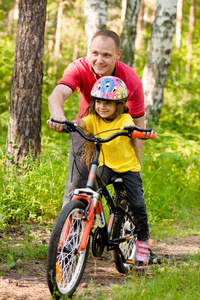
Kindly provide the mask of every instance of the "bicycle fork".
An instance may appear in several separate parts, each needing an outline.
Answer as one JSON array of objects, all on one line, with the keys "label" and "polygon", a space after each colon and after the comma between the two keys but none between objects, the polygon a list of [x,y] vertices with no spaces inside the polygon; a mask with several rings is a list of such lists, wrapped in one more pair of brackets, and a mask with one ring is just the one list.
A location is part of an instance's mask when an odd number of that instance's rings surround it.
[{"label": "bicycle fork", "polygon": [[84,229],[82,235],[80,246],[78,250],[79,255],[81,253],[80,252],[85,250],[86,249],[88,240],[93,223],[95,215],[96,214],[97,221],[98,223],[101,227],[105,226],[105,219],[101,202],[99,199],[99,193],[96,192],[89,188],[84,188],[82,189],[77,189],[74,191],[74,195],[71,200],[71,201],[76,200],[82,201],[83,203],[87,202],[87,205],[84,212],[82,219],[84,223]]}]

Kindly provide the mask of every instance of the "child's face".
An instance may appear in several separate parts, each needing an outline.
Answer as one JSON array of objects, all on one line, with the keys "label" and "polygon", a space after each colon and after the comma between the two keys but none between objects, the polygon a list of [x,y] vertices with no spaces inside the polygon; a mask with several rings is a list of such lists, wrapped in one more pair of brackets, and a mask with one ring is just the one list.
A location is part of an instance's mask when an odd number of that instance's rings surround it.
[{"label": "child's face", "polygon": [[117,108],[117,106],[116,102],[110,101],[95,100],[95,110],[99,115],[100,117],[104,119],[107,118],[112,119],[112,117],[114,114]]}]

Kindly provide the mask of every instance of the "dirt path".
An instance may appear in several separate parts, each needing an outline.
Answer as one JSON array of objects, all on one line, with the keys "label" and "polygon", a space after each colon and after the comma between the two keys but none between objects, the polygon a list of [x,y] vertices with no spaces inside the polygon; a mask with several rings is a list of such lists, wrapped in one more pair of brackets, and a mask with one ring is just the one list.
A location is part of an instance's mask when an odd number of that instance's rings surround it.
[{"label": "dirt path", "polygon": [[[38,300],[49,300],[51,299],[46,280],[46,270],[41,261],[35,261],[31,263],[20,262],[20,269],[10,269],[5,276],[0,276],[0,300],[15,300],[13,299],[27,300],[31,299]],[[116,271],[114,264],[106,252],[101,259],[96,259],[91,256],[90,255],[87,264],[86,269],[81,282],[77,290],[76,294],[80,295],[88,290],[89,292],[94,291],[91,298],[87,297],[87,299],[95,299],[95,291],[102,285],[104,290],[110,290],[110,283],[121,285],[126,277]],[[200,236],[191,236],[183,239],[179,238],[172,242],[162,243],[152,243],[151,248],[157,255],[163,259],[182,259],[187,254],[194,254],[200,251]]]}]

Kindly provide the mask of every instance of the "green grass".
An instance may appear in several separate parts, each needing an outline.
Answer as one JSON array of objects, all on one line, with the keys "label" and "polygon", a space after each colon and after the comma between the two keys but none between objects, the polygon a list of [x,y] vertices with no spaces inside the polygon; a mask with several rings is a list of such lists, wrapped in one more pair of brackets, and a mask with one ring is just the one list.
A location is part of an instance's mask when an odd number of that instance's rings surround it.
[{"label": "green grass", "polygon": [[186,256],[185,261],[177,262],[172,265],[168,265],[166,262],[161,268],[157,266],[153,266],[151,270],[150,274],[139,275],[135,275],[124,284],[123,287],[113,286],[113,290],[111,298],[113,300],[120,300],[122,294],[124,300],[138,299],[139,300],[147,299],[151,300],[172,299],[178,299],[182,300],[183,299],[187,300],[192,299],[200,299],[199,279],[200,281],[200,253],[193,256]]},{"label": "green grass", "polygon": [[198,300],[200,296],[199,282],[200,278],[200,253],[192,256],[187,255],[180,261],[174,261],[164,262],[161,266],[153,265],[150,269],[143,272],[136,271],[131,274],[121,287],[116,284],[111,284],[109,290],[104,288],[104,286],[98,287],[91,283],[90,286],[96,291],[91,293],[91,289],[87,289],[80,295],[74,297],[74,299],[84,300],[91,299],[95,292],[95,299],[102,300],[106,299],[119,300],[123,299],[128,300],[136,299],[141,300],[164,300],[168,299],[179,300]]},{"label": "green grass", "polygon": [[[19,260],[25,263],[29,263],[33,261],[39,261],[45,265],[47,255],[47,251],[48,247],[47,242],[44,238],[42,232],[47,231],[47,237],[49,237],[50,233],[49,227],[50,229],[52,227],[44,225],[42,226],[30,224],[26,224],[19,226],[6,226],[1,233],[0,248],[0,275],[4,274],[8,271],[13,268],[20,270],[20,265]],[[37,229],[33,230],[32,226],[37,227]]]}]

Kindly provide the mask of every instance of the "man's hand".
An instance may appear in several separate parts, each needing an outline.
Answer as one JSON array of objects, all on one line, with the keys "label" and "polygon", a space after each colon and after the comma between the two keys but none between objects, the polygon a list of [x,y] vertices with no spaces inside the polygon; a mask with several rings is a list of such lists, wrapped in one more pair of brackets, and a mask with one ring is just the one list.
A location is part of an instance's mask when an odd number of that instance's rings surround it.
[{"label": "man's hand", "polygon": [[63,121],[67,120],[65,116],[57,115],[52,116],[52,114],[49,120],[47,120],[48,127],[52,130],[59,132],[63,132],[64,124],[63,125],[55,122],[52,122],[51,119],[54,119],[59,121]]}]

